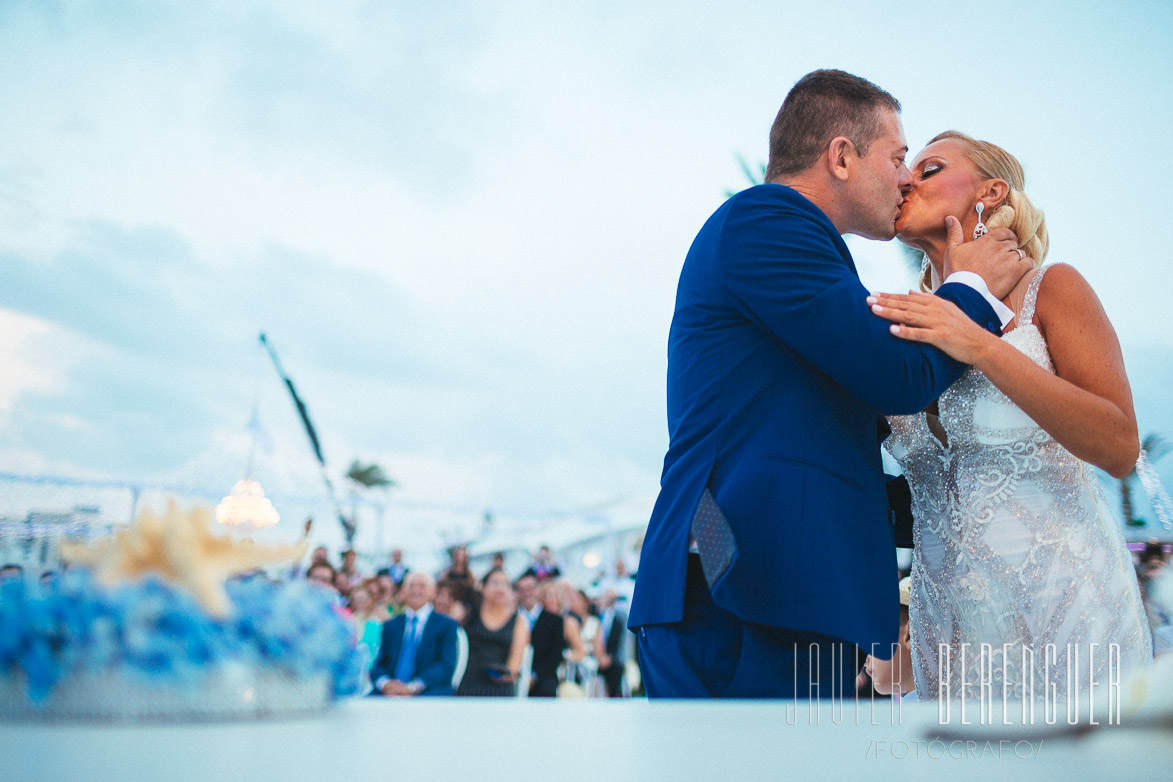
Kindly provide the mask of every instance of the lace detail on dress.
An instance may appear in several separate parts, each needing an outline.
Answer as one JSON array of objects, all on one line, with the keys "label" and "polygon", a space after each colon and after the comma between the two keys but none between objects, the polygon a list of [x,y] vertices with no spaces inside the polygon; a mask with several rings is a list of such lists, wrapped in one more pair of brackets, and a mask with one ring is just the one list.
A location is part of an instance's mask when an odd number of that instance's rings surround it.
[{"label": "lace detail on dress", "polygon": [[[910,614],[914,677],[920,699],[977,697],[982,683],[990,684],[998,698],[1005,687],[1011,697],[1042,696],[1051,683],[1060,695],[1068,693],[1068,660],[1073,667],[1072,687],[1085,692],[1089,675],[1099,682],[1108,680],[1108,644],[1119,644],[1119,665],[1113,657],[1112,675],[1152,658],[1152,643],[1129,553],[1092,467],[1071,455],[977,370],[971,368],[938,399],[939,421],[946,435],[944,443],[930,429],[925,413],[888,418],[893,431],[885,445],[907,476],[913,498],[914,544]],[[1043,266],[1029,285],[1016,327],[1002,338],[1049,372],[1055,372],[1044,337],[1032,321]],[[1100,644],[1093,658],[1090,645]]]}]

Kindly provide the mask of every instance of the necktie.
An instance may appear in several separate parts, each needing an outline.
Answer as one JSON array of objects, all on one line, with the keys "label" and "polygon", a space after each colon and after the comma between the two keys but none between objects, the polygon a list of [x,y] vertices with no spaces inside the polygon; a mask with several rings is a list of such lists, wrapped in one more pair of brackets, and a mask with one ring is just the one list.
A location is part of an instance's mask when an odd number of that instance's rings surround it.
[{"label": "necktie", "polygon": [[394,676],[396,680],[403,682],[411,681],[415,667],[415,660],[418,646],[417,627],[418,619],[415,615],[410,618],[410,628],[404,639],[396,666]]}]

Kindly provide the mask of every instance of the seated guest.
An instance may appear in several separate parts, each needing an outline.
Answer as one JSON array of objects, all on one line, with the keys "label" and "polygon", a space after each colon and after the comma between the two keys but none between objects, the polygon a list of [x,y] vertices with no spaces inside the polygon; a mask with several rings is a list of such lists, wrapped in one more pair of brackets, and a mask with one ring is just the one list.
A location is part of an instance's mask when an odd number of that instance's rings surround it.
[{"label": "seated guest", "polygon": [[563,618],[563,633],[568,648],[564,655],[565,664],[558,692],[558,697],[583,697],[588,693],[592,662],[588,657],[594,646],[585,642],[585,631],[589,630],[585,621],[590,612],[585,610],[580,615],[579,592],[567,578],[556,578],[543,582],[539,592],[547,611],[559,611]]},{"label": "seated guest", "polygon": [[604,681],[608,697],[621,697],[625,662],[624,655],[625,648],[626,616],[615,607],[617,594],[608,588],[600,598],[601,616],[599,620],[599,630],[594,640],[594,651],[598,666],[598,672]]},{"label": "seated guest", "polygon": [[433,603],[436,611],[454,620],[463,625],[467,612],[464,603],[456,598],[456,590],[453,584],[447,581],[440,581],[437,585],[436,595]]},{"label": "seated guest", "polygon": [[438,696],[453,694],[452,681],[457,663],[457,622],[434,611],[431,601],[435,593],[435,581],[423,572],[411,572],[405,578],[402,590],[405,612],[384,624],[380,652],[371,670],[371,678],[374,683],[374,693],[389,696]]},{"label": "seated guest", "polygon": [[629,574],[627,566],[623,557],[619,557],[615,563],[613,573],[601,576],[594,585],[599,595],[608,589],[612,589],[617,593],[616,606],[621,609],[625,609],[629,606],[634,590],[635,581],[633,576]]},{"label": "seated guest", "polygon": [[449,552],[451,563],[449,567],[442,571],[436,581],[447,581],[475,590],[475,579],[470,570],[469,565],[467,548],[461,544],[451,548]]},{"label": "seated guest", "polygon": [[558,682],[557,671],[568,645],[565,639],[564,619],[560,614],[548,612],[538,598],[538,583],[534,575],[524,575],[517,580],[516,589],[521,615],[526,619],[530,629],[531,643],[533,647],[532,672],[530,695],[536,697],[556,697]]},{"label": "seated guest", "polygon": [[344,599],[349,593],[352,587],[352,583],[349,575],[340,570],[336,570],[334,574],[334,580],[333,584],[335,588]]},{"label": "seated guest", "polygon": [[600,623],[599,612],[594,603],[583,590],[574,589],[570,595],[570,614],[579,620],[581,628],[580,633],[583,646],[589,654],[593,654],[594,644],[599,631]]},{"label": "seated guest", "polygon": [[409,569],[402,561],[402,549],[396,548],[390,552],[390,565],[385,569],[397,588],[400,584],[401,585]]},{"label": "seated guest", "polygon": [[326,562],[318,562],[310,565],[305,576],[307,582],[318,586],[329,591],[336,612],[343,616],[350,617],[350,611],[343,603],[344,595],[339,592],[335,585],[336,575],[333,566]]},{"label": "seated guest", "polygon": [[577,589],[569,579],[563,578],[557,578],[551,582],[557,590],[560,599],[563,615],[571,615],[582,625],[584,618],[584,614],[579,614],[576,608],[576,603]]},{"label": "seated guest", "polygon": [[534,556],[532,563],[522,575],[533,575],[540,582],[561,576],[561,571],[548,546],[542,545]]},{"label": "seated guest", "polygon": [[[309,568],[317,564],[329,562],[328,552],[325,546],[318,546],[313,550],[309,563],[303,568],[300,563],[295,563],[289,570],[288,577],[290,580],[299,579],[305,577],[308,573]],[[309,528],[307,521],[307,536]]]},{"label": "seated guest", "polygon": [[510,696],[515,694],[515,685],[518,679],[525,648],[529,643],[530,635],[527,623],[517,612],[512,588],[508,576],[502,570],[490,570],[482,581],[483,600],[480,606],[470,612],[465,624],[469,645],[469,653],[466,671],[457,693],[463,696]]},{"label": "seated guest", "polygon": [[364,580],[363,576],[358,572],[356,563],[357,553],[351,549],[342,552],[342,564],[338,571],[339,574],[344,574],[348,582],[344,589],[340,587],[341,591],[347,592],[352,588],[360,583]]},{"label": "seated guest", "polygon": [[351,589],[348,598],[348,606],[351,610],[356,629],[356,639],[358,643],[366,644],[371,654],[370,660],[376,659],[380,650],[384,619],[377,614],[377,607],[372,592],[372,586],[378,587],[376,582],[372,579]]},{"label": "seated guest", "polygon": [[[543,604],[544,610],[562,618],[563,636],[568,647],[564,657],[571,662],[578,663],[585,659],[587,655],[586,647],[582,644],[581,629],[582,625],[579,619],[569,611],[569,604],[564,598],[565,590],[559,588],[558,584],[549,581],[539,586],[539,598]],[[574,591],[572,586],[569,591]]]},{"label": "seated guest", "polygon": [[305,576],[307,581],[313,583],[335,590],[335,571],[332,565],[327,562],[314,562],[308,568]]},{"label": "seated guest", "polygon": [[389,620],[398,611],[394,610],[393,603],[397,589],[396,585],[389,575],[381,574],[372,579],[368,579],[365,583],[371,591],[374,604],[371,614],[383,622]]}]

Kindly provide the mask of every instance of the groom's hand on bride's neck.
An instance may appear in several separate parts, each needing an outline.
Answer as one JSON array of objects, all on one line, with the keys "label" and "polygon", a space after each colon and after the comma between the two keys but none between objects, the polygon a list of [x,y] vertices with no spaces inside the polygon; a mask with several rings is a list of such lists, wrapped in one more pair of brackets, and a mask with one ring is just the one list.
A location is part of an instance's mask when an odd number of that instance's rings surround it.
[{"label": "groom's hand on bride's neck", "polygon": [[947,240],[943,263],[943,280],[954,272],[965,271],[974,272],[984,279],[990,292],[997,299],[1004,299],[1027,272],[1033,268],[1033,261],[1028,257],[1019,257],[1017,236],[1008,228],[993,228],[986,236],[965,243],[960,222],[952,215],[946,218]]}]

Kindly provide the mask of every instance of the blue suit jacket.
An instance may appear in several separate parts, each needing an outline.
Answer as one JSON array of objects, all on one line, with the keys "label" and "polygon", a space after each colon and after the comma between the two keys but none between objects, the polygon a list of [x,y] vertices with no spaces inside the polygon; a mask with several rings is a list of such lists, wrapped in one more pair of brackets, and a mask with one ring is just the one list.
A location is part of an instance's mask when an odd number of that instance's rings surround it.
[{"label": "blue suit jacket", "polygon": [[[707,486],[728,522],[736,549],[731,564],[712,586],[713,601],[744,621],[827,634],[862,645],[895,643],[900,622],[894,539],[878,442],[888,433],[882,414],[911,414],[924,409],[966,369],[937,349],[891,336],[888,323],[870,312],[849,251],[827,215],[794,190],[780,185],[759,185],[733,196],[712,215],[694,241],[682,269],[668,347],[668,419],[670,439],[657,500],[642,549],[629,626],[676,622],[682,618],[691,523]],[[938,291],[985,328],[1001,333],[993,308],[974,290],[951,283]]]},{"label": "blue suit jacket", "polygon": [[[453,695],[452,681],[457,663],[457,623],[452,619],[433,610],[423,628],[416,656],[413,674],[410,680],[420,679],[426,687],[420,695]],[[379,655],[370,671],[371,682],[375,682],[382,676],[393,678],[403,641],[406,625],[406,615],[401,614],[385,623]],[[377,688],[373,694],[379,694]]]}]

